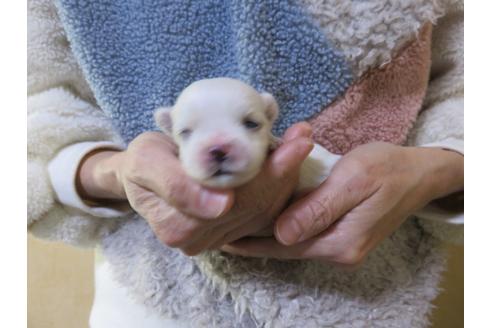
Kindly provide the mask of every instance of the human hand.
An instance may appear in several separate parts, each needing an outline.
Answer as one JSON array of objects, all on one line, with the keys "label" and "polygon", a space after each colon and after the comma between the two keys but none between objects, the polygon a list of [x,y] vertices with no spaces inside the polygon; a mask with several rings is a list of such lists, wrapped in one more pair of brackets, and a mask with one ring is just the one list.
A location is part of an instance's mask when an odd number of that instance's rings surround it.
[{"label": "human hand", "polygon": [[[80,174],[80,192],[87,199],[99,201],[103,199],[128,199],[130,204],[140,215],[146,219],[158,238],[166,245],[179,248],[189,255],[194,255],[205,249],[214,247],[255,232],[266,226],[280,212],[295,186],[300,165],[311,149],[313,143],[307,138],[310,134],[310,128],[305,124],[298,124],[287,131],[284,137],[285,143],[271,155],[265,164],[264,170],[251,182],[235,191],[220,191],[207,189],[187,177],[180,165],[176,147],[172,141],[162,133],[148,132],[137,137],[129,146],[127,150],[122,152],[104,151],[94,154],[82,163]],[[262,201],[258,202],[258,195],[262,195]]]},{"label": "human hand", "polygon": [[275,238],[245,238],[222,248],[224,251],[244,256],[292,259],[315,259],[345,267],[356,267],[361,264],[370,251],[400,226],[409,215],[432,200],[463,189],[463,158],[460,154],[436,148],[401,147],[385,143],[373,143],[358,147],[341,158],[326,181],[316,190],[294,203],[281,214],[275,224]]},{"label": "human hand", "polygon": [[259,235],[273,235],[273,222],[285,207],[297,185],[301,165],[310,152],[313,146],[311,139],[311,127],[305,123],[299,123],[288,129],[283,138],[283,143],[268,158],[259,174],[251,181],[235,190],[235,202],[230,211],[221,216],[216,225],[211,226],[202,237],[187,245],[187,251],[193,253],[206,249],[216,249],[223,245],[246,236]]}]

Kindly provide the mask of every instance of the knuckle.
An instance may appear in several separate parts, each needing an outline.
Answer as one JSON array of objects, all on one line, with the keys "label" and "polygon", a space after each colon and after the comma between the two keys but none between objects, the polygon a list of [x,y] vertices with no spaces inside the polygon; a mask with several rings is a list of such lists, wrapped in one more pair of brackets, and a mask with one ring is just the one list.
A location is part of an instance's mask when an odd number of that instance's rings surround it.
[{"label": "knuckle", "polygon": [[336,258],[336,262],[349,267],[357,267],[362,264],[365,258],[365,254],[358,249],[359,248],[352,247],[346,249],[339,254]]},{"label": "knuckle", "polygon": [[184,192],[186,191],[185,185],[182,181],[177,179],[167,178],[165,181],[167,188],[167,193],[170,195],[180,195]]},{"label": "knuckle", "polygon": [[355,173],[354,174],[362,176],[367,175],[369,171],[368,162],[366,161],[362,158],[356,157],[358,158],[351,158],[350,162],[346,163],[346,167],[351,171]]},{"label": "knuckle", "polygon": [[141,215],[147,219],[154,217],[148,210],[148,206],[146,206],[151,200],[151,196],[147,193],[142,192],[132,184],[126,184],[125,187],[127,195],[128,200],[132,208],[136,210]]},{"label": "knuckle", "polygon": [[309,203],[308,208],[310,218],[309,222],[304,218],[296,217],[297,221],[302,225],[301,221],[302,222],[306,221],[310,225],[306,227],[310,231],[317,231],[326,227],[331,224],[333,216],[333,212],[329,206],[325,206],[325,200],[321,201],[313,201]]},{"label": "knuckle", "polygon": [[186,207],[187,201],[192,196],[189,192],[187,183],[182,179],[177,179],[169,177],[163,182],[166,186],[165,190],[165,194],[166,200],[170,202],[173,205],[179,207]]},{"label": "knuckle", "polygon": [[[206,249],[213,250],[213,249],[217,249],[225,245],[235,241],[248,234],[246,232],[241,229],[235,229],[237,230],[233,230],[223,233],[219,234],[215,236],[205,234],[204,233],[203,238],[211,239],[215,239],[215,241],[207,246]],[[217,236],[221,236],[218,239]]]},{"label": "knuckle", "polygon": [[146,164],[146,155],[140,155],[135,153],[131,153],[128,157],[125,165],[126,169],[126,175],[129,180],[137,182],[140,182],[144,180],[144,175]]},{"label": "knuckle", "polygon": [[158,223],[155,219],[151,225],[157,236],[162,243],[170,247],[174,248],[178,248],[182,247],[186,244],[192,239],[195,234],[193,229],[189,228],[177,228],[174,219],[181,219],[177,217],[168,217]]},{"label": "knuckle", "polygon": [[213,243],[210,247],[212,249],[218,248],[224,245],[233,241],[234,241],[234,237],[232,237],[232,232],[229,232],[225,234],[220,239]]},{"label": "knuckle", "polygon": [[147,146],[146,145],[142,145],[139,147],[134,147],[131,152],[133,159],[137,164],[139,164],[145,161],[149,154],[149,150]]},{"label": "knuckle", "polygon": [[245,235],[246,235],[245,231],[239,230],[233,231],[235,230],[225,233],[223,236],[223,237],[213,246],[217,248],[229,243],[233,242],[239,239]]},{"label": "knuckle", "polygon": [[162,242],[169,247],[173,248],[177,248],[182,247],[187,239],[183,234],[175,232],[166,232],[164,231],[158,235],[159,239]]},{"label": "knuckle", "polygon": [[190,256],[194,256],[199,254],[204,250],[200,247],[193,246],[189,247],[185,247],[181,248],[181,250],[185,255]]},{"label": "knuckle", "polygon": [[371,174],[365,171],[357,173],[350,178],[348,180],[344,185],[347,192],[350,193],[364,192],[371,189],[374,184],[374,175]]},{"label": "knuckle", "polygon": [[353,156],[347,164],[347,168],[351,171],[348,172],[353,172],[353,176],[357,177],[357,179],[370,180],[379,172],[381,167],[380,163],[371,156],[369,156],[365,155],[361,155],[354,157]]},{"label": "knuckle", "polygon": [[145,155],[147,150],[148,138],[146,135],[148,133],[143,133],[133,140],[132,140],[128,146],[128,151],[133,155]]},{"label": "knuckle", "polygon": [[202,235],[203,233],[199,227],[195,225],[190,225],[192,226],[182,228],[178,230],[179,229],[170,229],[169,233],[168,240],[174,247],[182,247],[186,245],[190,244],[190,241],[196,240],[198,236]]}]

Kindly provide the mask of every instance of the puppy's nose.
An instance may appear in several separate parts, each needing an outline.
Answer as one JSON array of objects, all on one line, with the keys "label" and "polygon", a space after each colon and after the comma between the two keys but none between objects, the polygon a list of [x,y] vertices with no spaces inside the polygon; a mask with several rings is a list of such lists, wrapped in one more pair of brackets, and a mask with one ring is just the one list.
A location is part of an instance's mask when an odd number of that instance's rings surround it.
[{"label": "puppy's nose", "polygon": [[227,158],[227,154],[228,152],[226,147],[224,146],[214,146],[209,149],[209,153],[212,159],[217,162],[220,163],[224,162]]}]

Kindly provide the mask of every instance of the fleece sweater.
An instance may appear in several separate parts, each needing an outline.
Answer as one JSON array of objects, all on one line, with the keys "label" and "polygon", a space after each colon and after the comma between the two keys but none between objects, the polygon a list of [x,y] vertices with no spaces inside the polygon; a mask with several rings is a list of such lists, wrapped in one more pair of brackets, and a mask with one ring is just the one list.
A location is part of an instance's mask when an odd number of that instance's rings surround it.
[{"label": "fleece sweater", "polygon": [[[101,244],[117,280],[127,287],[134,298],[157,313],[174,318],[188,318],[193,323],[220,326],[331,326],[336,327],[364,325],[379,326],[401,326],[402,321],[410,327],[424,326],[444,261],[433,236],[450,236],[449,228],[411,219],[375,250],[361,270],[349,275],[309,261],[258,261],[212,252],[192,259],[160,244],[142,219],[136,216],[113,219],[99,218],[61,204],[54,196],[47,165],[61,148],[83,141],[109,141],[123,145],[138,133],[153,128],[149,114],[154,104],[167,104],[189,80],[221,74],[241,78],[256,87],[272,92],[281,101],[283,118],[276,127],[278,134],[291,123],[301,119],[311,120],[315,128],[315,139],[329,149],[343,153],[364,142],[383,140],[401,144],[420,145],[448,140],[459,143],[463,139],[462,118],[462,3],[417,1],[409,4],[399,1],[357,3],[325,1],[244,3],[236,1],[218,11],[216,7],[173,3],[166,10],[176,13],[168,18],[153,1],[143,8],[130,4],[92,3],[78,9],[77,2],[59,1],[60,20],[54,5],[47,1],[29,1],[28,93],[29,163],[28,228],[38,236],[79,245]],[[156,76],[166,80],[156,87],[138,89],[139,84]],[[181,47],[196,38],[206,41],[207,47]],[[155,46],[165,44],[177,51],[164,56]],[[201,69],[189,69],[190,60],[199,61]],[[162,15],[176,23],[159,24]],[[169,80],[174,75],[185,75],[183,80]],[[179,31],[183,23],[196,24]],[[430,23],[436,24],[432,35]]]}]

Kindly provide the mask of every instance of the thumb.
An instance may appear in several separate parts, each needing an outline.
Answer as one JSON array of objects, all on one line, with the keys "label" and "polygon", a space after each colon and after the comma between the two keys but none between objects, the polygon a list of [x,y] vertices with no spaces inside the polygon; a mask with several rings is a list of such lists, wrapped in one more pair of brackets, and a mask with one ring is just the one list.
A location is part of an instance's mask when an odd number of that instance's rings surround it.
[{"label": "thumb", "polygon": [[231,190],[214,190],[203,187],[198,183],[187,176],[181,165],[180,161],[172,154],[168,152],[162,152],[147,164],[145,168],[140,168],[139,173],[133,178],[137,184],[153,192],[171,206],[175,208],[179,211],[192,216],[206,219],[218,217],[226,212],[232,207],[234,199],[234,192]]},{"label": "thumb", "polygon": [[292,140],[299,137],[304,137],[308,138],[312,137],[312,128],[309,123],[305,122],[300,122],[293,125],[287,129],[281,139],[285,142]]},{"label": "thumb", "polygon": [[172,180],[168,180],[169,184],[167,187],[166,199],[169,204],[186,214],[205,219],[216,218],[224,214],[232,207],[234,200],[234,192],[231,190],[214,190],[204,187],[193,181],[187,176],[175,176]]},{"label": "thumb", "polygon": [[365,190],[349,188],[343,183],[338,183],[328,178],[320,187],[291,205],[280,215],[275,224],[274,233],[278,241],[285,245],[290,245],[304,241],[315,236],[329,228],[332,224],[371,195]]}]

